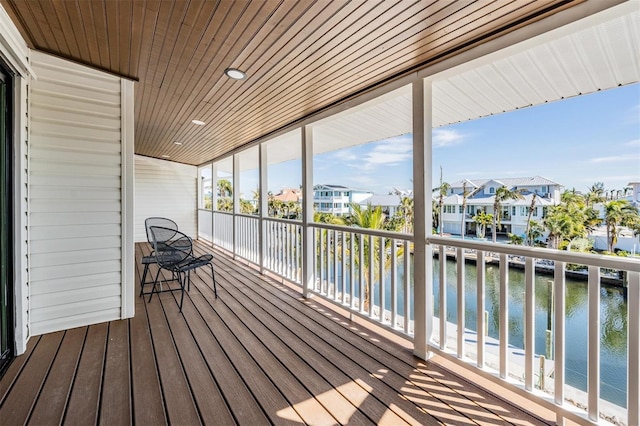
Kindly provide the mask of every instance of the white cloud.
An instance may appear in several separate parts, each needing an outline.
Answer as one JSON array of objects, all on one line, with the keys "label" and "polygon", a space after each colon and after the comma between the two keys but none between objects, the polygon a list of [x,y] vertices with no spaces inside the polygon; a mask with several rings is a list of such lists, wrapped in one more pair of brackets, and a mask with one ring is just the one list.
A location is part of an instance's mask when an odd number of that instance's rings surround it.
[{"label": "white cloud", "polygon": [[592,163],[607,163],[618,162],[633,161],[637,161],[640,159],[636,156],[632,155],[618,155],[616,156],[596,157],[589,160]]},{"label": "white cloud", "polygon": [[627,142],[623,144],[624,147],[628,147],[638,149],[640,149],[640,139],[636,139]]},{"label": "white cloud", "polygon": [[359,166],[368,170],[381,166],[390,166],[397,165],[403,162],[411,160],[413,151],[412,140],[410,139],[398,137],[399,138],[393,138],[376,143],[370,152],[366,153],[363,158],[359,159]]},{"label": "white cloud", "polygon": [[432,134],[433,142],[433,147],[445,147],[459,144],[463,142],[466,137],[467,136],[455,130],[447,129],[435,129]]}]

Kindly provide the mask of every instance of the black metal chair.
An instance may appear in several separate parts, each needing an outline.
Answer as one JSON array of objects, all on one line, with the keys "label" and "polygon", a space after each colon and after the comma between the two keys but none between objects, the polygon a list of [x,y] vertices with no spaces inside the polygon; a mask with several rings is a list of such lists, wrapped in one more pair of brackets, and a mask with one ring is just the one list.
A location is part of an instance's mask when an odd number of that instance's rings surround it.
[{"label": "black metal chair", "polygon": [[[150,229],[151,226],[156,226],[178,231],[178,225],[171,219],[160,217],[150,217],[145,220],[145,228],[148,242],[153,246],[151,238]],[[156,257],[154,252],[152,251],[151,255],[143,256],[141,262],[144,266],[144,268],[140,286],[140,296],[144,296],[144,285],[155,283],[152,281],[147,282],[146,280],[150,265],[155,264],[156,262]],[[158,247],[163,248],[164,241],[158,241]],[[167,233],[168,240],[172,237]]]},{"label": "black metal chair", "polygon": [[189,291],[191,282],[190,276],[191,272],[207,265],[210,267],[215,298],[217,299],[217,289],[212,261],[214,256],[210,254],[201,255],[197,257],[193,255],[193,244],[191,238],[185,234],[173,229],[155,226],[151,226],[150,231],[156,262],[159,267],[149,299],[149,303],[158,285],[159,275],[163,269],[171,272],[178,282],[179,288],[168,289],[171,291],[181,290],[181,295],[179,305],[179,309],[181,313],[184,296],[185,286]]}]

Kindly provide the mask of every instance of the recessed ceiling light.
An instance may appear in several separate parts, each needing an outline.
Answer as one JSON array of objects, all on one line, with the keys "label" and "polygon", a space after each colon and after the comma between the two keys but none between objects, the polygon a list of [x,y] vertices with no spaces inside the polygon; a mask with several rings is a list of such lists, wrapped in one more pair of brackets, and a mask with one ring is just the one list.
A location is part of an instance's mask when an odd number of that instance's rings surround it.
[{"label": "recessed ceiling light", "polygon": [[174,144],[177,145],[182,145],[182,142],[176,141],[174,141]]},{"label": "recessed ceiling light", "polygon": [[163,158],[170,158],[170,156],[168,155],[162,155]]},{"label": "recessed ceiling light", "polygon": [[193,121],[192,119],[192,123],[198,125],[205,125],[206,123],[202,121],[194,119]]},{"label": "recessed ceiling light", "polygon": [[246,73],[238,69],[233,68],[229,68],[224,71],[227,76],[233,79],[240,80],[246,78]]}]

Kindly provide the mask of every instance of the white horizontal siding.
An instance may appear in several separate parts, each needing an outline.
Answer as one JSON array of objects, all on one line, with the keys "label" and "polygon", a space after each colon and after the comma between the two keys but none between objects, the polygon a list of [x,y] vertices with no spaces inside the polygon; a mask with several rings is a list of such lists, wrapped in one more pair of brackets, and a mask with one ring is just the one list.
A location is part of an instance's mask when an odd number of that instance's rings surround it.
[{"label": "white horizontal siding", "polygon": [[31,333],[35,335],[120,318],[122,309],[122,159],[121,80],[113,76],[34,51],[30,61],[39,78],[31,83],[29,102],[30,133],[29,148],[29,197],[28,204],[29,238],[30,318]]},{"label": "white horizontal siding", "polygon": [[149,217],[165,217],[175,221],[178,225],[179,230],[196,239],[197,168],[193,166],[139,156],[135,156],[135,242],[142,242],[147,241],[144,220]]}]

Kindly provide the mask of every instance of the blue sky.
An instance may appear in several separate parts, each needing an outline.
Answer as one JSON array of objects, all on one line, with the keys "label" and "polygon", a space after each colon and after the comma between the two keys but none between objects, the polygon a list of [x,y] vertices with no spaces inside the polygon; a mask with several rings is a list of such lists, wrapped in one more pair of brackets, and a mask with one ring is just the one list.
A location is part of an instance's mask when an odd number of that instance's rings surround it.
[{"label": "blue sky", "polygon": [[[439,180],[439,167],[443,166],[443,181],[452,182],[462,179],[516,177],[540,175],[560,183],[568,189],[574,188],[583,192],[595,182],[604,182],[606,189],[623,189],[629,182],[640,180],[640,84],[628,86],[582,96],[440,128],[434,130],[433,171],[433,185],[437,187]],[[404,136],[315,156],[314,161],[314,183],[340,184],[373,191],[377,193],[387,193],[394,188],[403,189],[412,188],[411,135]]]}]

